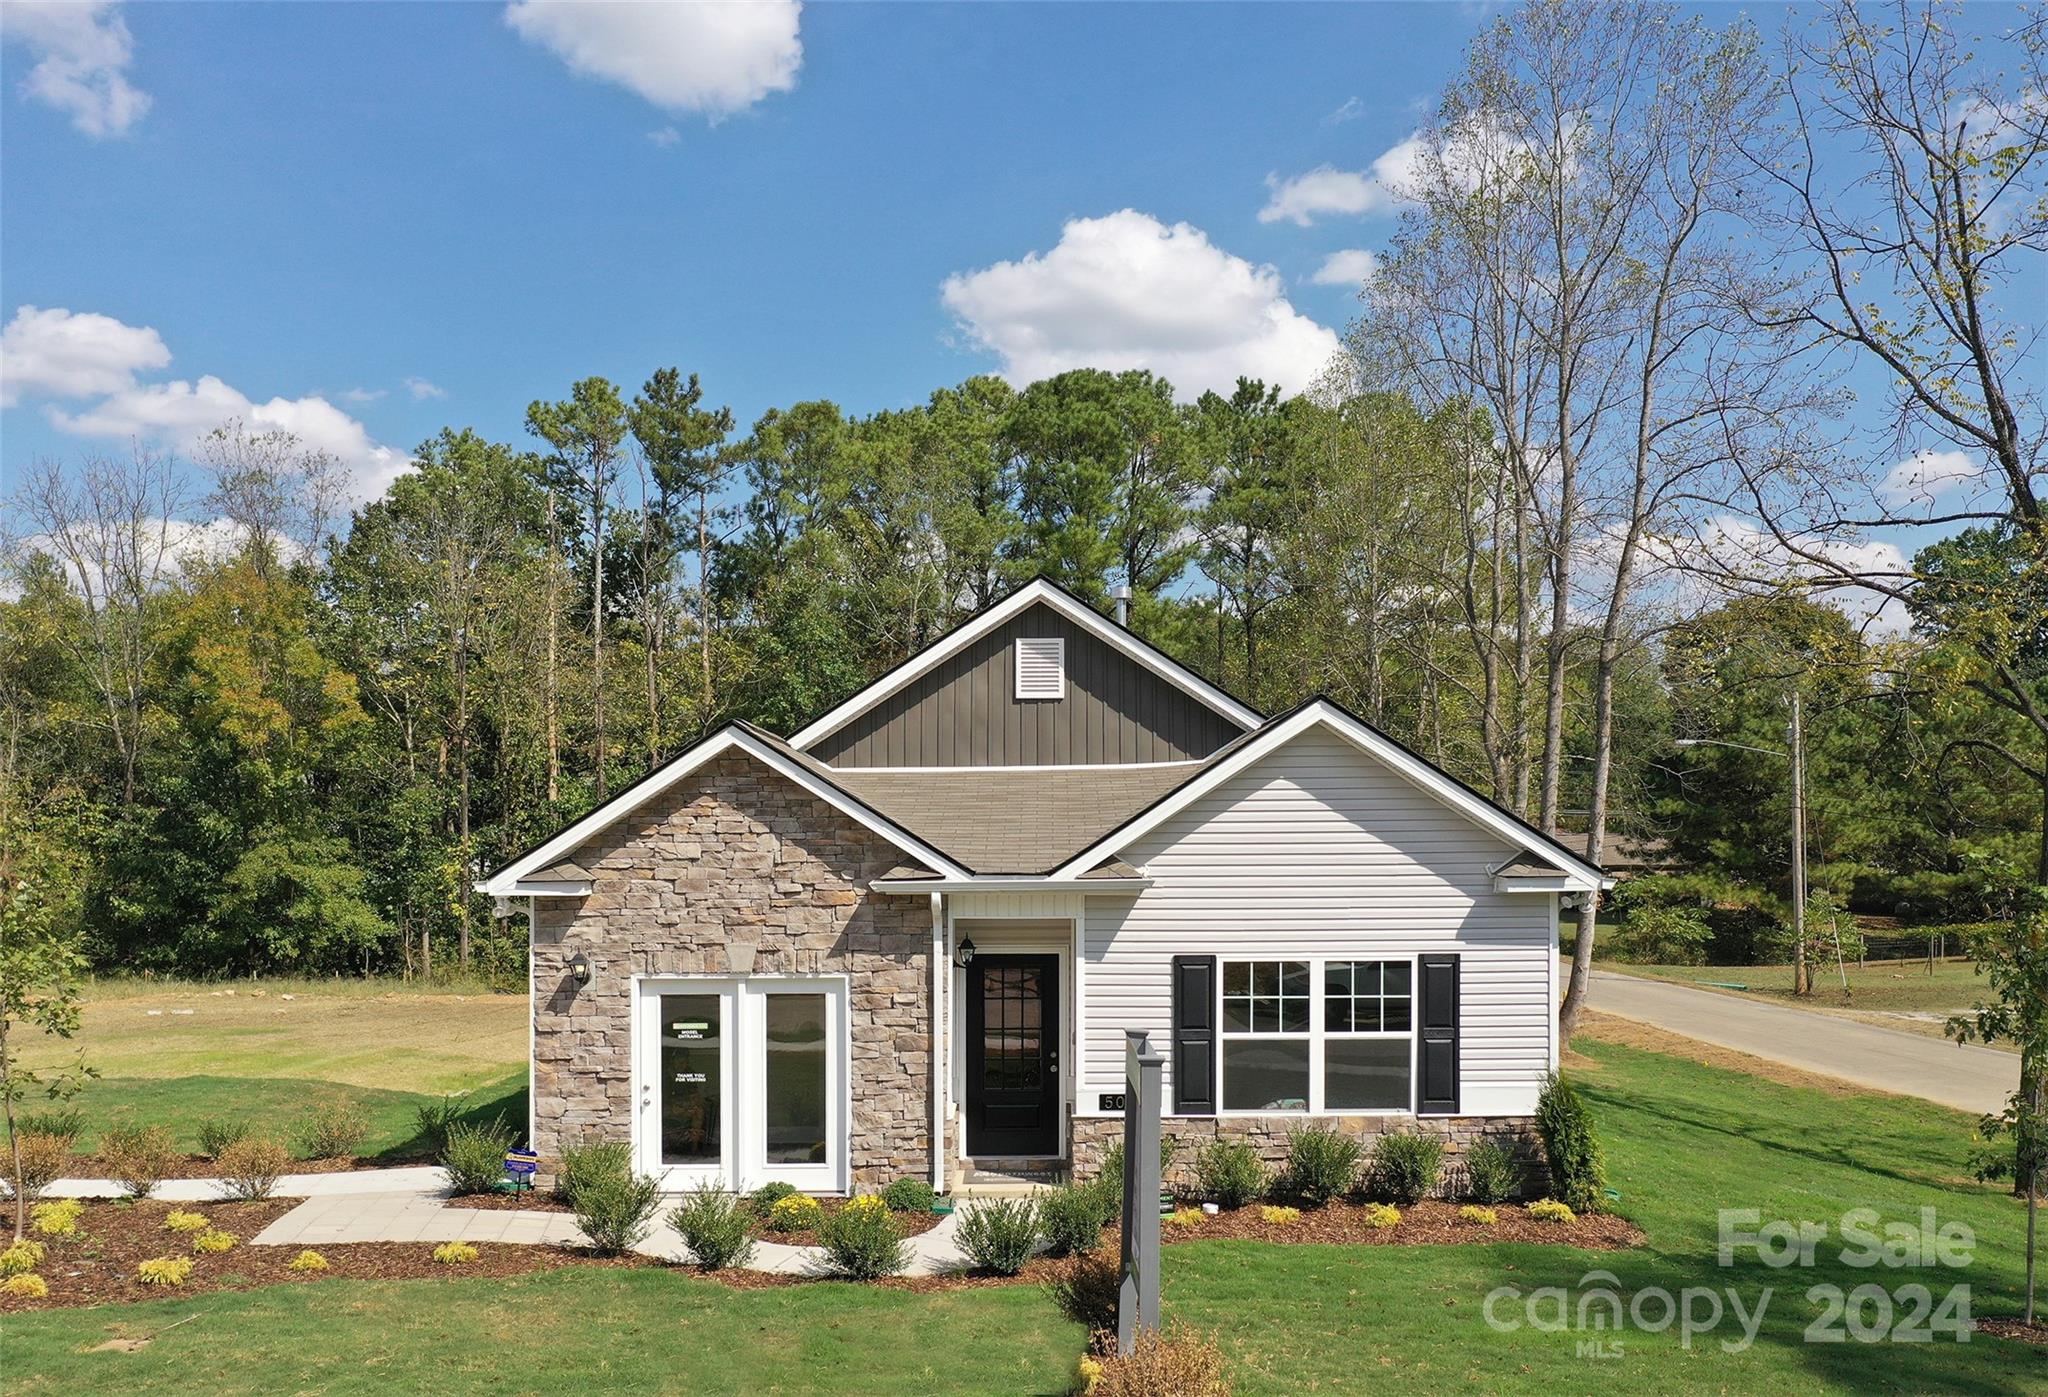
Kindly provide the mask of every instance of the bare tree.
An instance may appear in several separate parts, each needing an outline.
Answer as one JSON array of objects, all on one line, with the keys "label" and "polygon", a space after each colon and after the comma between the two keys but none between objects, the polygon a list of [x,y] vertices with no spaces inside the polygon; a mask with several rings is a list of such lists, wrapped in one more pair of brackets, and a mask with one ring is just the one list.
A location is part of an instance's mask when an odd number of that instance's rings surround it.
[{"label": "bare tree", "polygon": [[211,478],[211,489],[202,503],[234,526],[241,540],[251,547],[256,569],[265,576],[274,564],[314,559],[327,539],[329,526],[341,509],[347,488],[346,470],[334,454],[308,446],[295,434],[278,428],[252,432],[241,419],[231,419],[199,440],[199,460]]}]

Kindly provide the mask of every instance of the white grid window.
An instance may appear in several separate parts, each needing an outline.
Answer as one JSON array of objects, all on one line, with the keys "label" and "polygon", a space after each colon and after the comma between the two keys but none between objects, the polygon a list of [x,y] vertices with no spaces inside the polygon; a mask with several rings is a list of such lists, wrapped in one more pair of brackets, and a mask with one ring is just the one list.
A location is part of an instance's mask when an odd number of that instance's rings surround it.
[{"label": "white grid window", "polygon": [[1300,959],[1224,960],[1221,966],[1221,1109],[1230,1112],[1404,1112],[1411,1109],[1413,1070],[1413,963],[1409,960]]},{"label": "white grid window", "polygon": [[1059,700],[1065,697],[1064,639],[1060,637],[1019,637],[1015,643],[1015,697],[1019,700]]}]

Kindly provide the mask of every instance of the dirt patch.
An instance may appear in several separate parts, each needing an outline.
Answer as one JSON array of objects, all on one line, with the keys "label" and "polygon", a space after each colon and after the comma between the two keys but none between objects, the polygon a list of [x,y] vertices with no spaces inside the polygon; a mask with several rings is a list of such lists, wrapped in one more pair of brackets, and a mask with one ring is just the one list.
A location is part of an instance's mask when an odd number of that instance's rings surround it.
[{"label": "dirt patch", "polygon": [[490,1193],[451,1196],[444,1200],[444,1205],[450,1208],[489,1211],[524,1211],[569,1214],[574,1210],[550,1192],[536,1189],[517,1193],[494,1192]]},{"label": "dirt patch", "polygon": [[[1743,1073],[1790,1086],[1813,1088],[1836,1096],[1889,1095],[1874,1088],[1816,1073],[1687,1037],[1637,1020],[1589,1011],[1582,1019],[1577,1032],[1587,1038],[1677,1057],[1709,1066]],[[1601,1065],[1583,1055],[1567,1051],[1564,1065],[1571,1069],[1597,1075]]]},{"label": "dirt patch", "polygon": [[[772,1231],[758,1218],[751,1227],[752,1234],[759,1240],[793,1246],[815,1246],[821,1244],[815,1228],[792,1231]],[[895,1212],[891,1214],[901,1234],[907,1238],[930,1231],[942,1221],[944,1215],[925,1212]],[[835,1213],[844,1206],[846,1199],[819,1199],[826,1215]]]},{"label": "dirt patch", "polygon": [[[305,1246],[253,1246],[248,1239],[298,1204],[296,1199],[247,1203],[169,1204],[147,1200],[88,1204],[72,1237],[42,1237],[48,1252],[38,1272],[50,1288],[48,1298],[37,1300],[0,1296],[0,1313],[180,1297],[220,1290],[240,1290],[275,1284],[314,1282],[329,1276],[359,1279],[404,1279],[452,1275],[511,1276],[568,1265],[647,1266],[662,1264],[648,1257],[600,1258],[561,1247],[479,1243],[476,1261],[452,1265],[433,1261],[433,1243],[330,1244],[313,1247],[328,1263],[327,1271],[292,1271],[289,1266]],[[214,1227],[233,1233],[240,1243],[228,1252],[195,1256],[191,1234],[165,1231],[163,1219],[173,1209],[203,1213]],[[191,1256],[195,1266],[183,1286],[146,1286],[135,1275],[139,1262],[159,1256]]]},{"label": "dirt patch", "polygon": [[[425,1158],[410,1159],[339,1157],[316,1160],[291,1159],[284,1172],[290,1174],[320,1174],[391,1168],[435,1162]],[[181,1156],[170,1165],[163,1177],[176,1180],[217,1177],[219,1167],[211,1157],[194,1154]],[[111,1179],[115,1177],[114,1168],[103,1156],[95,1155],[74,1155],[66,1171],[66,1177],[93,1179]]]},{"label": "dirt patch", "polygon": [[1983,1319],[1975,1320],[1975,1326],[1978,1330],[1998,1337],[2039,1347],[2048,1348],[2048,1324],[2038,1322],[2030,1325],[2017,1318],[2003,1318]]}]

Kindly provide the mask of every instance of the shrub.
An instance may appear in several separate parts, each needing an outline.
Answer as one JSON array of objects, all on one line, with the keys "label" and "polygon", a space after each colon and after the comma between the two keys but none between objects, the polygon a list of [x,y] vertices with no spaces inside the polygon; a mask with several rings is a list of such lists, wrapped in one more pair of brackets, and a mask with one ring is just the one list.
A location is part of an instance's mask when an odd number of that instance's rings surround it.
[{"label": "shrub", "polygon": [[0,1282],[0,1293],[13,1298],[43,1299],[48,1297],[48,1287],[43,1278],[32,1273],[9,1276],[4,1282]]},{"label": "shrub", "polygon": [[[564,1151],[554,1190],[561,1201],[573,1209],[577,1206],[579,1195],[586,1186],[608,1179],[630,1178],[632,1169],[631,1146],[628,1142],[610,1141],[571,1146]],[[499,1173],[502,1177],[502,1156],[498,1162]]]},{"label": "shrub", "polygon": [[23,1238],[0,1250],[0,1277],[24,1274],[36,1270],[46,1258],[47,1250],[43,1243],[30,1238]]},{"label": "shrub", "polygon": [[821,1221],[823,1210],[817,1199],[798,1193],[792,1193],[776,1200],[770,1208],[764,1221],[772,1231],[783,1232],[799,1231],[815,1227]]},{"label": "shrub", "polygon": [[1001,1276],[1015,1276],[1031,1258],[1040,1235],[1040,1213],[1036,1200],[1028,1198],[979,1201],[964,1211],[955,1240],[974,1271]]},{"label": "shrub", "polygon": [[1094,1397],[1227,1397],[1232,1390],[1223,1375],[1224,1356],[1214,1340],[1178,1322],[1163,1332],[1141,1331],[1130,1355],[1104,1357],[1090,1390]]},{"label": "shrub", "polygon": [[84,1113],[77,1107],[19,1114],[15,1119],[15,1131],[20,1136],[45,1135],[56,1137],[68,1147],[74,1144],[84,1125]]},{"label": "shrub", "polygon": [[1195,1157],[1194,1169],[1198,1190],[1204,1198],[1230,1210],[1240,1208],[1262,1195],[1267,1185],[1266,1170],[1255,1149],[1245,1142],[1217,1140],[1204,1147]]},{"label": "shrub", "polygon": [[1431,1194],[1441,1179],[1444,1146],[1440,1139],[1420,1135],[1396,1133],[1382,1136],[1376,1143],[1371,1157],[1370,1176],[1373,1191],[1397,1202],[1414,1203]]},{"label": "shrub", "polygon": [[754,1189],[747,1197],[748,1206],[756,1215],[764,1220],[768,1219],[775,1205],[782,1199],[797,1195],[800,1191],[785,1181],[774,1181]]},{"label": "shrub", "polygon": [[1365,1226],[1377,1230],[1391,1229],[1399,1225],[1402,1216],[1399,1210],[1390,1204],[1376,1202],[1367,1204],[1362,1210],[1362,1220]]},{"label": "shrub", "polygon": [[230,1146],[248,1137],[251,1125],[245,1120],[237,1118],[209,1117],[201,1122],[198,1128],[198,1137],[201,1153],[211,1158],[217,1158]]},{"label": "shrub", "polygon": [[1288,1158],[1285,1175],[1287,1191],[1313,1206],[1320,1207],[1349,1191],[1357,1175],[1363,1150],[1359,1141],[1325,1126],[1315,1125],[1292,1130],[1288,1138]]},{"label": "shrub", "polygon": [[1547,1081],[1538,1102],[1536,1124],[1543,1143],[1554,1194],[1579,1214],[1599,1211],[1606,1183],[1601,1151],[1582,1098],[1567,1080],[1553,1074]]},{"label": "shrub", "polygon": [[1498,1216],[1493,1208],[1467,1204],[1459,1208],[1459,1217],[1463,1221],[1489,1227],[1497,1224]]},{"label": "shrub", "polygon": [[60,1199],[36,1204],[30,1209],[31,1225],[35,1231],[47,1236],[66,1236],[75,1235],[84,1210],[83,1202],[76,1199]]},{"label": "shrub", "polygon": [[[1102,1169],[1095,1183],[1107,1202],[1109,1220],[1114,1220],[1121,1215],[1124,1166],[1124,1147],[1119,1139],[1105,1154]],[[1178,1147],[1178,1142],[1172,1136],[1163,1136],[1159,1147],[1160,1173],[1163,1185],[1170,1172]]]},{"label": "shrub", "polygon": [[1061,1257],[1090,1251],[1099,1245],[1101,1231],[1112,1213],[1100,1187],[1096,1185],[1069,1185],[1043,1194],[1039,1199],[1041,1234],[1051,1255]]},{"label": "shrub", "polygon": [[1512,1149],[1497,1141],[1481,1140],[1474,1143],[1464,1154],[1465,1193],[1480,1204],[1495,1204],[1512,1198],[1521,1186],[1521,1167]]},{"label": "shrub", "polygon": [[892,1211],[903,1212],[929,1212],[936,1199],[936,1194],[928,1182],[920,1178],[906,1177],[895,1180],[884,1189],[881,1196]]},{"label": "shrub", "polygon": [[1115,1330],[1121,1278],[1121,1263],[1116,1251],[1107,1247],[1096,1247],[1077,1253],[1046,1280],[1045,1289],[1060,1313],[1092,1334]]},{"label": "shrub", "polygon": [[448,1143],[450,1133],[467,1107],[473,1093],[465,1092],[445,1095],[435,1101],[431,1101],[418,1106],[415,1111],[416,1137],[423,1141],[431,1152],[438,1155],[444,1151]]},{"label": "shrub", "polygon": [[700,1266],[709,1271],[734,1266],[745,1266],[753,1257],[756,1245],[749,1232],[749,1216],[739,1197],[708,1181],[697,1186],[667,1215],[670,1226],[677,1232]]},{"label": "shrub", "polygon": [[1260,1217],[1267,1223],[1277,1225],[1288,1225],[1299,1221],[1301,1213],[1297,1207],[1267,1204],[1260,1207]]},{"label": "shrub", "polygon": [[230,1198],[251,1201],[269,1198],[278,1180],[290,1165],[290,1155],[283,1145],[268,1136],[252,1135],[227,1146],[216,1159],[215,1166],[219,1173],[223,1192]]},{"label": "shrub", "polygon": [[209,1220],[201,1213],[177,1209],[173,1209],[166,1214],[162,1224],[164,1229],[176,1233],[202,1232],[209,1227]]},{"label": "shrub", "polygon": [[636,1177],[630,1173],[601,1179],[580,1185],[574,1212],[578,1224],[593,1251],[606,1257],[630,1250],[646,1237],[658,1200],[658,1183],[654,1178]]},{"label": "shrub", "polygon": [[909,1249],[894,1218],[884,1206],[858,1206],[862,1201],[857,1198],[839,1210],[822,1218],[817,1225],[818,1243],[824,1250],[827,1266],[833,1273],[857,1280],[871,1280],[899,1273],[909,1262]]},{"label": "shrub", "polygon": [[175,1140],[163,1126],[122,1126],[108,1128],[102,1134],[100,1150],[113,1176],[133,1198],[146,1198],[179,1160]]},{"label": "shrub", "polygon": [[310,1159],[344,1158],[353,1156],[369,1133],[368,1120],[361,1106],[351,1098],[329,1094],[316,1101],[302,1120],[295,1138],[303,1156]]},{"label": "shrub", "polygon": [[1554,1199],[1546,1199],[1531,1204],[1528,1209],[1529,1215],[1536,1220],[1559,1224],[1569,1223],[1575,1220],[1576,1214],[1568,1204]]},{"label": "shrub", "polygon": [[145,1285],[172,1287],[182,1286],[191,1275],[195,1264],[190,1256],[166,1256],[141,1261],[137,1268],[137,1278]]},{"label": "shrub", "polygon": [[476,1261],[480,1255],[478,1248],[470,1243],[453,1241],[436,1247],[431,1258],[437,1263],[447,1265],[467,1264]]},{"label": "shrub", "polygon": [[1611,952],[1614,959],[1632,963],[1658,965],[1705,965],[1713,931],[1704,910],[1686,905],[1639,905],[1629,908],[1620,925],[1608,936],[1604,949]]},{"label": "shrub", "polygon": [[1163,1224],[1184,1228],[1200,1224],[1206,1215],[1198,1208],[1180,1207],[1161,1218]]},{"label": "shrub", "polygon": [[0,1149],[0,1174],[16,1194],[32,1201],[39,1197],[50,1185],[63,1176],[71,1161],[69,1139],[53,1133],[23,1131],[18,1137],[21,1160],[19,1176],[13,1173],[13,1153],[11,1149]]},{"label": "shrub", "polygon": [[499,1116],[486,1124],[459,1122],[448,1129],[440,1159],[453,1193],[463,1195],[486,1193],[505,1177],[505,1155],[516,1139],[511,1127]]},{"label": "shrub", "polygon": [[216,1228],[210,1227],[193,1238],[193,1251],[198,1254],[220,1254],[231,1250],[237,1245],[237,1239],[232,1233]]},{"label": "shrub", "polygon": [[330,1269],[328,1261],[317,1251],[307,1249],[300,1252],[288,1265],[288,1269],[298,1272],[321,1272]]}]

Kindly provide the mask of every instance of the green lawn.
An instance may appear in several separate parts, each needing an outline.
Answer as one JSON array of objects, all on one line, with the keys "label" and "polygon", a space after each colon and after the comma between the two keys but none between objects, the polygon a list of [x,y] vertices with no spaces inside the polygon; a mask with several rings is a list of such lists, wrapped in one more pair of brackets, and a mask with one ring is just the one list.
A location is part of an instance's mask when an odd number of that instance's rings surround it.
[{"label": "green lawn", "polygon": [[[1966,1179],[1967,1120],[1956,1113],[1898,1098],[1830,1095],[1617,1045],[1589,1042],[1577,1073],[1598,1115],[1623,1212],[1645,1227],[1649,1243],[1625,1254],[1517,1245],[1454,1247],[1283,1247],[1225,1241],[1170,1246],[1165,1285],[1169,1313],[1219,1334],[1240,1394],[1437,1389],[1603,1393],[1873,1391],[2048,1392],[2048,1355],[1981,1335],[1968,1343],[1807,1344],[1801,1333],[1819,1311],[1805,1297],[1810,1285],[1971,1285],[1978,1316],[2017,1313],[2023,1212],[2011,1198]],[[135,1392],[668,1390],[678,1392],[1042,1392],[1059,1390],[1083,1339],[1030,1287],[919,1296],[837,1285],[738,1293],[671,1272],[566,1271],[517,1281],[443,1280],[385,1284],[331,1278],[308,1286],[13,1318],[0,1333],[10,1395],[120,1389]],[[1498,1285],[1575,1287],[1593,1269],[1611,1271],[1625,1295],[1648,1286],[1738,1288],[1747,1306],[1772,1287],[1767,1320],[1748,1353],[1724,1354],[1709,1335],[1683,1348],[1678,1331],[1624,1333],[1617,1356],[1577,1357],[1574,1333],[1492,1332],[1481,1317],[1488,1292]],[[1976,1257],[1964,1271],[1862,1271],[1843,1266],[1833,1228],[1844,1208],[1874,1206],[1886,1221],[1912,1221],[1925,1205],[1975,1231]],[[1747,1254],[1728,1270],[1716,1265],[1717,1207],[1757,1207],[1764,1217],[1829,1223],[1814,1269],[1768,1270]],[[139,1353],[89,1352],[109,1336],[159,1334]]]}]

